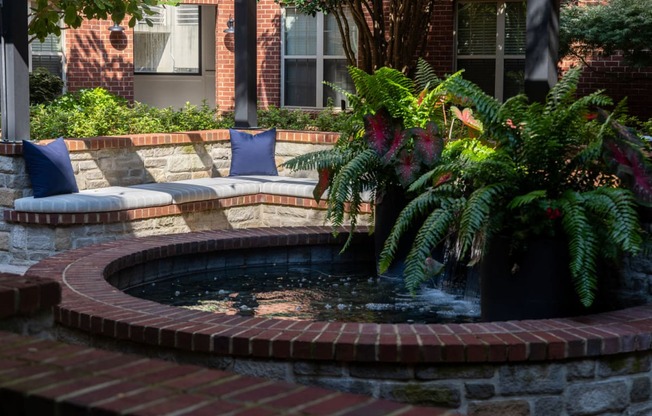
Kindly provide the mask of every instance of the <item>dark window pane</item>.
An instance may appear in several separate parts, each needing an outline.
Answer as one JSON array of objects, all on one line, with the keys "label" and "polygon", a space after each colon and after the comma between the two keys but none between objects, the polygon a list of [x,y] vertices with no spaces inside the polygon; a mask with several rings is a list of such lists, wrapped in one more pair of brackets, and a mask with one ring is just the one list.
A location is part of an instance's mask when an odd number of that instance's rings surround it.
[{"label": "dark window pane", "polygon": [[316,61],[313,59],[285,59],[285,73],[284,104],[288,106],[309,106],[314,107],[316,104]]},{"label": "dark window pane", "polygon": [[285,55],[315,55],[317,52],[316,48],[317,42],[316,18],[299,12],[295,9],[289,8],[286,10],[284,24],[284,35]]},{"label": "dark window pane", "polygon": [[496,3],[465,3],[460,4],[458,16],[458,43],[457,47],[459,55],[494,55],[496,52],[496,33],[497,7]]},{"label": "dark window pane", "polygon": [[511,59],[509,60],[505,60],[504,66],[503,93],[504,100],[524,92],[524,74],[525,60],[521,59]]},{"label": "dark window pane", "polygon": [[[333,84],[341,89],[348,91],[355,91],[355,87],[347,69],[346,60],[328,59],[324,61],[324,75],[325,81]],[[328,106],[330,100],[333,106],[337,107],[341,107],[343,101],[345,101],[347,107],[349,103],[344,95],[338,90],[334,89],[328,85],[324,85],[323,104],[324,107]]]},{"label": "dark window pane", "polygon": [[32,68],[36,69],[40,67],[47,69],[50,73],[57,76],[61,78],[63,74],[61,57],[54,55],[32,55]]},{"label": "dark window pane", "polygon": [[526,21],[526,2],[506,3],[505,20],[505,55],[525,55]]},{"label": "dark window pane", "polygon": [[460,59],[458,62],[458,69],[464,69],[463,78],[472,81],[482,88],[487,94],[494,96],[495,94],[495,59]]}]

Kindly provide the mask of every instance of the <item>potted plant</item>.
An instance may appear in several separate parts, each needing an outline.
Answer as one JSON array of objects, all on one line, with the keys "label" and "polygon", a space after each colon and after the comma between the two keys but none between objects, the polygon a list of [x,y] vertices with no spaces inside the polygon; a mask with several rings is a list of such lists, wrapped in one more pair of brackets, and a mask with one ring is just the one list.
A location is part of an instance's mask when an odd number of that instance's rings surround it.
[{"label": "potted plant", "polygon": [[[357,92],[353,94],[341,91],[347,95],[355,114],[351,128],[343,134],[332,149],[305,154],[286,162],[284,166],[293,170],[316,170],[319,174],[319,182],[313,195],[318,202],[327,190],[327,220],[337,227],[348,221],[352,232],[356,227],[363,202],[372,202],[375,219],[375,235],[380,249],[401,208],[407,203],[405,190],[413,180],[437,164],[443,148],[443,140],[439,132],[444,124],[444,114],[441,107],[442,88],[435,88],[418,91],[413,80],[396,70],[384,67],[372,74],[368,74],[353,66],[349,70]],[[382,224],[387,224],[387,229],[383,232]]]},{"label": "potted plant", "polygon": [[[412,183],[410,190],[419,193],[400,214],[387,240],[380,258],[380,270],[387,268],[400,245],[399,238],[417,219],[424,218],[406,260],[404,275],[407,287],[414,290],[428,277],[434,247],[446,242],[457,258],[480,266],[481,300],[483,320],[541,318],[576,313],[575,303],[588,309],[596,299],[599,271],[605,262],[618,260],[623,253],[638,254],[642,243],[642,233],[637,214],[637,199],[618,174],[624,169],[640,189],[652,189],[647,168],[640,168],[646,162],[636,143],[619,140],[611,127],[612,117],[602,120],[592,117],[593,109],[611,104],[610,99],[599,92],[575,99],[576,86],[581,72],[580,68],[569,71],[550,92],[545,103],[529,103],[524,96],[515,97],[502,104],[484,93],[474,84],[459,78],[447,84],[449,93],[465,98],[468,105],[474,107],[481,122],[478,135],[448,142],[439,165]],[[571,301],[559,300],[566,292],[571,292]],[[520,288],[525,292],[511,293],[511,288]]]}]

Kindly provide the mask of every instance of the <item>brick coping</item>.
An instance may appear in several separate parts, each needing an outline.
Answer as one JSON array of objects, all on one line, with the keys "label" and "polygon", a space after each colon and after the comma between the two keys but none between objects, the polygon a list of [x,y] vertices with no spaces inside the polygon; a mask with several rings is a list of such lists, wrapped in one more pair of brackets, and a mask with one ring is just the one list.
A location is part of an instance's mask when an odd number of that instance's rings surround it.
[{"label": "brick coping", "polygon": [[[275,414],[328,415],[378,414],[398,416],[425,415],[440,416],[458,414],[454,411],[432,407],[428,408],[370,397],[248,376],[192,365],[184,365],[122,353],[112,352],[35,337],[0,331],[0,414],[77,415],[116,415],[120,414],[147,415],[173,414],[180,415],[214,415]],[[60,284],[51,279],[39,277],[24,277],[8,273],[0,273],[0,320],[16,317],[28,317],[53,308],[61,299]]]},{"label": "brick coping", "polygon": [[[207,143],[212,142],[229,142],[229,129],[220,129],[218,130],[210,130],[189,132],[140,134],[116,136],[105,136],[86,138],[70,138],[64,139],[70,152],[83,152],[91,150],[112,149],[143,147],[178,144],[195,144],[199,142]],[[341,133],[325,132],[315,132],[284,130],[277,130],[277,141],[284,142],[333,145],[339,137]],[[0,156],[16,156],[22,154],[22,142],[2,142],[0,146]],[[45,140],[41,143],[47,143],[52,140]]]},{"label": "brick coping", "polygon": [[222,250],[305,244],[325,244],[335,242],[329,227],[287,227],[213,231],[129,239],[73,250],[44,260],[29,269],[26,276],[49,276],[62,283],[62,303],[55,308],[55,320],[64,326],[93,334],[155,346],[176,348],[181,350],[251,358],[293,360],[332,360],[342,362],[427,363],[538,362],[610,355],[651,349],[652,340],[652,304],[607,313],[560,319],[495,322],[467,324],[383,324],[322,322],[234,316],[177,308],[129,296],[109,285],[104,277],[122,268],[174,254],[201,253]]}]

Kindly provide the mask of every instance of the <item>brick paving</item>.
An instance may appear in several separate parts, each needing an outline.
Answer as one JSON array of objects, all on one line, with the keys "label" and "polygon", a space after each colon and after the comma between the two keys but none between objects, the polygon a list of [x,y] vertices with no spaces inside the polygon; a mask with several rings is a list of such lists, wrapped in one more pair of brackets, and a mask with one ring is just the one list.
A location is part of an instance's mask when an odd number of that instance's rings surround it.
[{"label": "brick paving", "polygon": [[[201,415],[373,415],[403,416],[414,415],[433,416],[456,414],[451,410],[416,406],[368,397],[252,377],[190,365],[181,365],[160,360],[107,351],[0,331],[0,412],[3,416],[36,415],[42,416],[53,415]],[[50,309],[59,302],[61,293],[57,282],[43,277],[26,277],[0,272],[0,319],[30,315]]]}]

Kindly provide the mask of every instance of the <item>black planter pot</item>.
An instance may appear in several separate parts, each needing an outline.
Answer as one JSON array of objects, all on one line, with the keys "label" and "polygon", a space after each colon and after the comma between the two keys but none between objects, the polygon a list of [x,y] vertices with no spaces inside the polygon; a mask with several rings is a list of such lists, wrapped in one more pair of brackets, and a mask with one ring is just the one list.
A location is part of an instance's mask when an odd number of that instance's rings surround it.
[{"label": "black planter pot", "polygon": [[[402,188],[397,186],[389,187],[384,193],[382,198],[376,201],[375,210],[374,237],[374,244],[376,263],[377,264],[385,242],[400,213],[405,207],[409,201]],[[418,229],[415,222],[415,227],[413,227],[401,237],[399,246],[393,262],[389,270],[382,275],[392,277],[401,277],[405,259],[413,243]]]},{"label": "black planter pot", "polygon": [[481,305],[482,321],[493,321],[552,318],[577,315],[582,312],[582,306],[574,290],[570,274],[568,248],[567,243],[561,239],[538,239],[530,241],[523,252],[515,256],[509,254],[509,240],[505,238],[496,238],[492,242],[480,265]]}]

